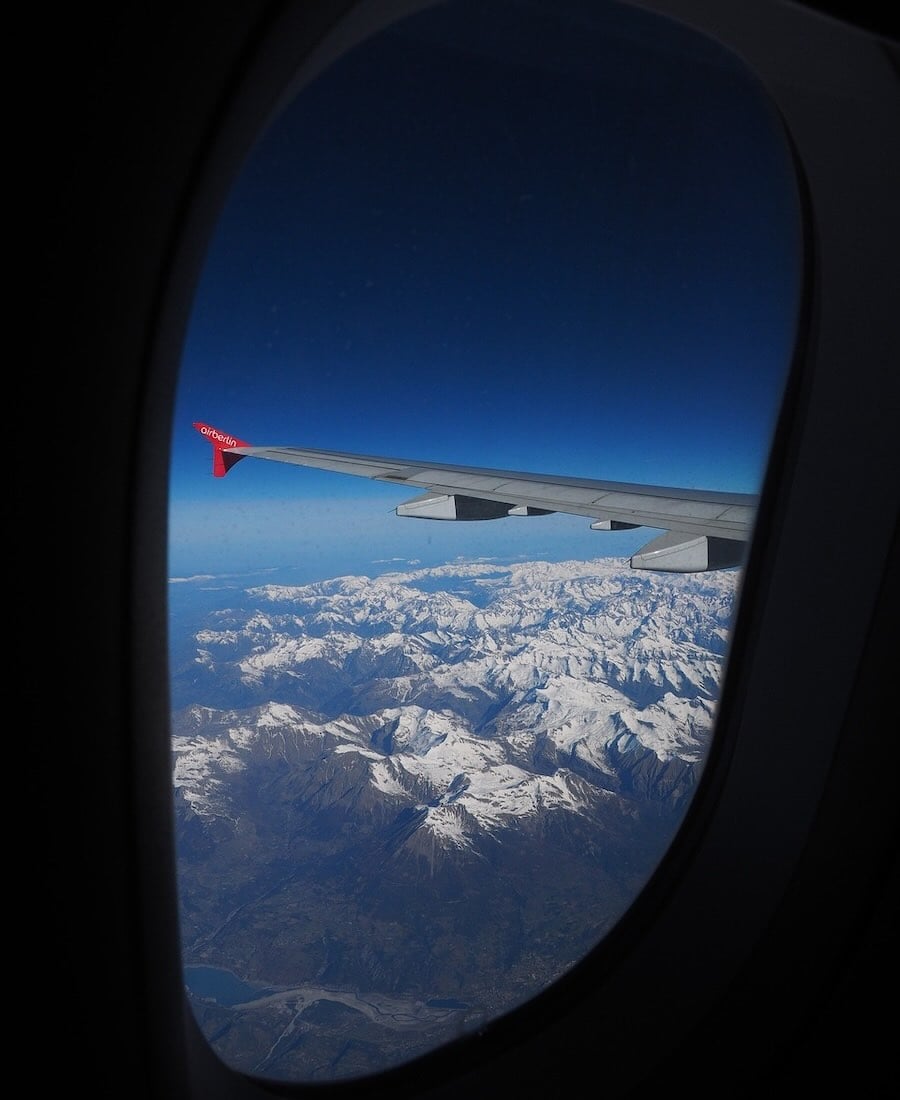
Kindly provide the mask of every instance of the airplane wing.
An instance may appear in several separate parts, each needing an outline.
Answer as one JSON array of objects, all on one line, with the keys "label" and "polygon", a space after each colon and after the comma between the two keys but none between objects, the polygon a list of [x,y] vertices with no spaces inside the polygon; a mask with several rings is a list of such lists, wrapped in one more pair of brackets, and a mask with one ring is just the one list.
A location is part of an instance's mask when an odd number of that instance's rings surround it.
[{"label": "airplane wing", "polygon": [[214,476],[224,476],[234,464],[247,456],[326,470],[427,490],[397,506],[397,516],[460,521],[565,513],[589,517],[594,530],[621,530],[645,526],[664,531],[630,558],[631,568],[671,572],[699,572],[742,565],[759,498],[752,495],[625,483],[455,465],[288,446],[255,446],[197,421],[193,426],[212,444],[214,452]]}]

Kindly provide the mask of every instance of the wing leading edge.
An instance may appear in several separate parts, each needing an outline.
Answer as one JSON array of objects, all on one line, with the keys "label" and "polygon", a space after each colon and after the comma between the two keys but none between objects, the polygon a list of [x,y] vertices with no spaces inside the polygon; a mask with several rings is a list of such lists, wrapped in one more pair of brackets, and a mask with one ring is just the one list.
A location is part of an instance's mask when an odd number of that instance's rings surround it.
[{"label": "wing leading edge", "polygon": [[255,446],[197,421],[193,425],[211,444],[214,451],[214,475],[221,477],[240,459],[251,457],[315,468],[427,490],[397,506],[396,515],[437,520],[480,520],[558,512],[590,517],[592,530],[616,530],[645,527],[664,531],[630,558],[631,568],[670,572],[699,572],[742,565],[755,516],[758,497],[752,495],[603,481],[563,476],[481,468],[286,446]]}]

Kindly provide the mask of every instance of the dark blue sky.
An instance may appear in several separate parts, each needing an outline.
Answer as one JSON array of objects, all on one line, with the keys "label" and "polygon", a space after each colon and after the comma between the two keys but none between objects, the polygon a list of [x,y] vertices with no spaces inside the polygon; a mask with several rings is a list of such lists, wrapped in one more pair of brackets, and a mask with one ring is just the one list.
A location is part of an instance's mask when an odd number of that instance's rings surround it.
[{"label": "dark blue sky", "polygon": [[410,493],[345,477],[247,459],[222,480],[212,479],[209,446],[190,426],[201,419],[252,443],[290,444],[631,481],[751,491],[757,490],[792,346],[799,285],[799,216],[790,158],[774,113],[737,62],[714,45],[658,20],[610,4],[477,3],[440,4],[349,51],[304,90],[261,139],[237,180],[211,245],[183,355],[172,460],[171,567],[175,574],[293,563],[310,574],[368,570],[377,556],[438,560],[463,555],[589,556],[627,553],[654,533],[605,537],[588,531],[588,520],[560,517],[455,525],[396,519],[390,510]]}]

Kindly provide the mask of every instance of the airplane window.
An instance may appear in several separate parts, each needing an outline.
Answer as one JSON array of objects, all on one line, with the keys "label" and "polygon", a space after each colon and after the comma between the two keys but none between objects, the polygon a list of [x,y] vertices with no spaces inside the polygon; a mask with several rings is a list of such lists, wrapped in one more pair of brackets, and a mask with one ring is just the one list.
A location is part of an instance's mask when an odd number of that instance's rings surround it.
[{"label": "airplane window", "polygon": [[738,60],[702,35],[620,3],[462,0],[426,6],[351,47],[309,81],[262,134],[234,183],[208,251],[183,351],[173,433],[170,510],[170,633],[174,792],[184,975],[191,1008],[215,1052],[231,1067],[266,1078],[310,1082],[353,1078],[399,1065],[514,1010],[580,963],[626,914],[670,846],[704,773],[752,519],[794,341],[800,286],[800,217],[794,169],[777,114]]}]

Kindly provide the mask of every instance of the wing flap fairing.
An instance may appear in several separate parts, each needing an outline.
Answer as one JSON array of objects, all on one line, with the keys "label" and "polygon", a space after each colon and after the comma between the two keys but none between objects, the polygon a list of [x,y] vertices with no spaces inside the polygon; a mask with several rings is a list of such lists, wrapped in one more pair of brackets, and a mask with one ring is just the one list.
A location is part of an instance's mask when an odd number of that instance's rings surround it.
[{"label": "wing flap fairing", "polygon": [[428,493],[398,505],[395,512],[398,516],[438,520],[463,521],[478,521],[507,517],[513,506],[508,503],[458,494],[445,494]]},{"label": "wing flap fairing", "polygon": [[648,571],[689,573],[703,572],[738,566],[743,563],[746,545],[743,541],[706,536],[686,537],[682,532],[668,531],[648,543],[630,558],[631,568]]}]

